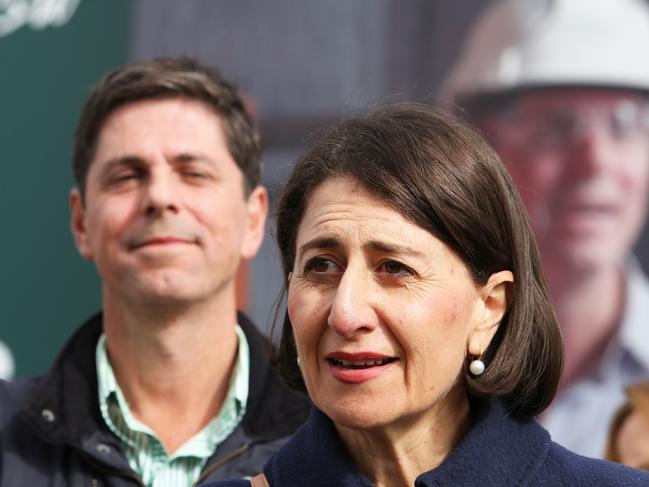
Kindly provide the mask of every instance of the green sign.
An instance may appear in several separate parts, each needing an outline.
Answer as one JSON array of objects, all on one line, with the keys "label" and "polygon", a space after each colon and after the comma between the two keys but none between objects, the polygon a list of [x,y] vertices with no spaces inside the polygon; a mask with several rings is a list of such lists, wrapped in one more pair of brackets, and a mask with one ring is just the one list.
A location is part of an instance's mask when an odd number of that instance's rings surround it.
[{"label": "green sign", "polygon": [[[128,56],[132,2],[124,0],[0,0],[0,139],[2,146],[0,189],[0,207],[3,213],[0,247],[3,261],[0,273],[1,314],[0,319],[0,339],[13,353],[16,377],[44,372],[66,340],[83,319],[100,307],[100,286],[92,264],[84,261],[77,255],[69,228],[68,196],[73,183],[71,165],[73,135],[80,107],[94,82],[112,68],[125,62]],[[7,358],[0,344],[0,376]]]}]

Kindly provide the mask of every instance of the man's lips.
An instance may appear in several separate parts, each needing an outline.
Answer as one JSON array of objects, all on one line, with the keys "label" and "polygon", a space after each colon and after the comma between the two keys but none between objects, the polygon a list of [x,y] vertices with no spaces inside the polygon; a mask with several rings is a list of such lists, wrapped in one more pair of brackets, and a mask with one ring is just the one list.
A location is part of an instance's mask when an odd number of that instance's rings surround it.
[{"label": "man's lips", "polygon": [[563,212],[586,213],[600,213],[598,214],[616,213],[620,208],[619,204],[613,203],[589,202],[569,202],[567,203],[562,203],[558,205],[558,209]]},{"label": "man's lips", "polygon": [[131,250],[136,250],[141,248],[161,246],[161,247],[181,244],[182,245],[194,244],[197,243],[193,240],[178,237],[166,236],[159,237],[152,237],[134,243],[130,245]]},{"label": "man's lips", "polygon": [[581,238],[587,236],[593,236],[598,235],[603,236],[609,234],[614,231],[614,225],[619,221],[623,214],[623,208],[619,204],[611,202],[599,202],[579,200],[573,200],[560,203],[554,206],[553,210],[549,216],[555,227],[565,236],[575,236]]}]

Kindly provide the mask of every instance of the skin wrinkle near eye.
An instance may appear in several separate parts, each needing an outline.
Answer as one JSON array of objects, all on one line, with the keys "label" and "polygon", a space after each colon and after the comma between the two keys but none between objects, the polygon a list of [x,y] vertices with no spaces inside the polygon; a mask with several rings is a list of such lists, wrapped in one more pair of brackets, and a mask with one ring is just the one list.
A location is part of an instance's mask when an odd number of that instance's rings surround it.
[{"label": "skin wrinkle near eye", "polygon": [[[394,260],[382,256],[376,259],[378,265],[387,261],[406,267],[412,271],[411,275],[399,277],[390,275],[377,270],[373,274],[387,274],[384,278],[380,275],[376,278],[383,281],[393,280],[395,286],[401,287],[417,296],[423,295],[426,291],[423,285],[424,281],[436,287],[443,288],[445,283],[458,278],[454,269],[449,269],[450,278],[435,277],[435,269],[426,269],[426,259],[432,257],[414,249],[372,240],[362,245],[363,249],[370,254],[365,258],[371,261],[373,251],[381,254],[388,253],[392,250],[399,252],[400,248],[407,257],[421,259],[416,263],[401,261],[405,259]],[[309,248],[307,252],[299,257],[306,263],[300,265],[301,273],[295,277],[308,281],[303,284],[315,285],[319,283],[326,283],[332,285],[337,282],[345,271],[346,261],[346,256],[334,256],[328,253],[319,256],[316,252],[321,249],[342,249],[343,245],[334,238],[330,237],[317,238],[301,246],[301,253],[305,248]],[[320,275],[315,278],[309,278],[306,268],[312,260],[321,258],[332,261],[342,268],[338,276],[330,276]]]},{"label": "skin wrinkle near eye", "polygon": [[146,166],[143,160],[136,156],[125,156],[123,157],[115,158],[108,161],[102,165],[102,169],[99,175],[99,179],[101,183],[102,188],[106,188],[110,186],[115,174],[122,170],[131,170],[142,171]]},{"label": "skin wrinkle near eye", "polygon": [[[134,156],[125,156],[108,161],[100,174],[102,188],[109,189],[115,185],[119,190],[128,180],[143,177],[150,178],[150,164],[140,157]],[[192,184],[202,184],[207,181],[218,182],[220,178],[220,174],[214,162],[209,157],[205,156],[182,153],[172,158],[169,163],[179,175],[185,178]]]}]

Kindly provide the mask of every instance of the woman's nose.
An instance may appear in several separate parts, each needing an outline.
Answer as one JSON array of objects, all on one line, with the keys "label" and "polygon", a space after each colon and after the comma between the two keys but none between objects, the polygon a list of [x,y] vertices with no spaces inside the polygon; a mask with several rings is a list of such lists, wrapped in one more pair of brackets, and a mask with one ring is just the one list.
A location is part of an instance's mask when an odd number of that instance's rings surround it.
[{"label": "woman's nose", "polygon": [[376,328],[378,319],[376,312],[375,299],[375,290],[370,273],[363,270],[347,267],[338,285],[330,311],[327,324],[334,329],[338,334],[346,338],[362,332],[369,332]]}]

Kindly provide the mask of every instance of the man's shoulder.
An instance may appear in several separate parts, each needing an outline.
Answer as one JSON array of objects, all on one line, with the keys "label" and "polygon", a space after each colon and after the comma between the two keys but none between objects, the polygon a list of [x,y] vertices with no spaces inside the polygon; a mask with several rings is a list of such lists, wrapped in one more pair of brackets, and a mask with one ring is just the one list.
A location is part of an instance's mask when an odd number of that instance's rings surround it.
[{"label": "man's shoulder", "polygon": [[550,447],[542,473],[548,485],[594,485],[645,486],[649,485],[649,473],[612,462],[581,456],[553,442]]},{"label": "man's shoulder", "polygon": [[95,315],[78,328],[61,350],[49,369],[41,375],[8,381],[0,381],[0,428],[7,428],[28,423],[39,425],[44,421],[48,423],[52,407],[60,406],[68,409],[70,396],[74,394],[77,401],[83,401],[88,382],[92,383],[94,368],[92,358],[94,354],[93,345],[101,332],[101,315]]},{"label": "man's shoulder", "polygon": [[41,377],[30,377],[9,382],[0,379],[0,429],[3,429],[25,406],[31,393],[32,393],[42,379]]},{"label": "man's shoulder", "polygon": [[283,381],[269,360],[270,345],[267,339],[245,314],[239,313],[239,323],[249,342],[250,356],[249,398],[243,423],[248,433],[256,437],[268,439],[275,439],[291,435],[298,427],[306,421],[310,408],[310,402],[305,395],[289,388]]}]

